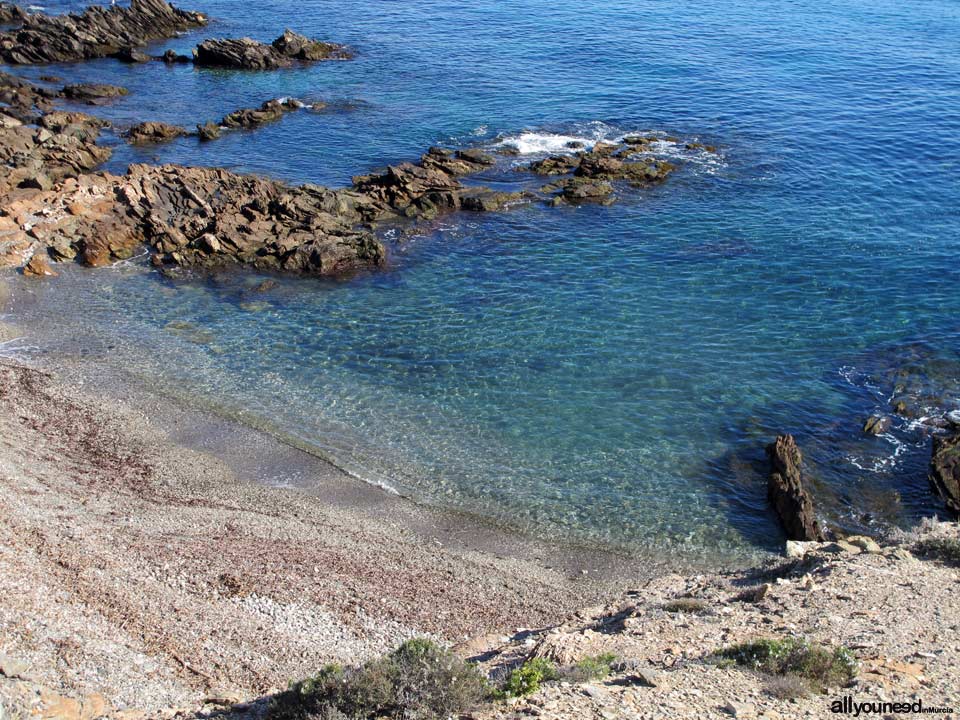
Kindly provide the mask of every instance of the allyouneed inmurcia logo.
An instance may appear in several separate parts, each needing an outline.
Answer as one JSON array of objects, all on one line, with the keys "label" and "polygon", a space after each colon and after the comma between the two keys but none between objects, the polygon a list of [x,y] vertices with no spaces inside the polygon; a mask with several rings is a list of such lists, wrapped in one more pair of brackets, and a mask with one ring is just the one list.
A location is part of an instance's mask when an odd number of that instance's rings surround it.
[{"label": "allyouneed inmurcia logo", "polygon": [[830,705],[831,713],[850,715],[854,717],[869,715],[892,714],[954,714],[954,708],[926,706],[921,699],[909,702],[867,701],[855,701],[851,695],[839,699],[833,700]]}]

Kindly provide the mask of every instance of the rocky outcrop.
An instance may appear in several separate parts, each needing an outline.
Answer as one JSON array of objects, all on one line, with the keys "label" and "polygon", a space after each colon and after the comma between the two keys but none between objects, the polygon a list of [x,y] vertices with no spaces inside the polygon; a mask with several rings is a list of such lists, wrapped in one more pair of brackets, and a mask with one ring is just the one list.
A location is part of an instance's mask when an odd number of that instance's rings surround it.
[{"label": "rocky outcrop", "polygon": [[187,134],[184,128],[161,122],[152,121],[141,123],[129,129],[123,135],[130,144],[146,144],[167,142]]},{"label": "rocky outcrop", "polygon": [[92,6],[80,14],[48,16],[41,13],[28,15],[21,19],[21,27],[0,34],[0,61],[10,64],[32,64],[58,62],[73,62],[112,55],[124,49],[141,46],[151,40],[172,37],[177,33],[206,24],[206,18],[200,13],[183,11],[162,0],[131,0],[129,7],[119,6],[104,7]]},{"label": "rocky outcrop", "polygon": [[340,274],[380,265],[385,259],[385,250],[369,231],[355,229],[355,216],[337,196],[337,192],[310,186],[291,188],[282,183],[212,168],[155,167],[133,166],[118,192],[121,201],[138,224],[146,240],[156,251],[155,262],[160,266],[209,267],[238,263],[260,268],[328,275]]},{"label": "rocky outcrop", "polygon": [[194,49],[194,61],[197,66],[220,67],[251,70],[271,70],[291,66],[295,60],[307,62],[334,59],[348,59],[351,55],[347,48],[338,44],[316,41],[288,30],[270,45],[249,38],[229,39],[207,39]]},{"label": "rocky outcrop", "polygon": [[314,40],[286,28],[285,33],[272,42],[272,47],[282,56],[302,61],[311,62],[334,59],[349,59],[353,56],[349,49],[342,45]]},{"label": "rocky outcrop", "polygon": [[954,426],[950,435],[935,437],[933,441],[932,456],[929,475],[929,480],[934,491],[944,502],[948,510],[955,515],[960,515],[960,429]]},{"label": "rocky outcrop", "polygon": [[229,114],[222,119],[220,125],[229,128],[244,128],[249,129],[278,120],[287,113],[299,109],[303,105],[297,101],[288,99],[282,100],[274,99],[263,103],[260,108],[248,109],[240,109]]},{"label": "rocky outcrop", "polygon": [[815,517],[812,497],[804,485],[803,461],[801,453],[792,435],[781,435],[765,449],[771,465],[771,470],[768,481],[768,497],[781,522],[788,539],[804,541],[823,541],[826,537]]},{"label": "rocky outcrop", "polygon": [[70,100],[91,105],[103,105],[117,98],[129,94],[126,88],[107,84],[87,83],[80,83],[63,87],[62,96]]}]

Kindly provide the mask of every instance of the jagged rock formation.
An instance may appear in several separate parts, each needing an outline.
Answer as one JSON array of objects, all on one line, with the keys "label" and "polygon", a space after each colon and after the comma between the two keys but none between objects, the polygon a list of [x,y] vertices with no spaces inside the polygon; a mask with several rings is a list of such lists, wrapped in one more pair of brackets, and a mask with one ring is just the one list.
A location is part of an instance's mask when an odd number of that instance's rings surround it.
[{"label": "jagged rock formation", "polygon": [[960,515],[960,432],[955,427],[952,435],[934,437],[929,477],[932,487],[936,493],[945,503],[949,511],[956,515]]},{"label": "jagged rock formation", "polygon": [[21,18],[21,27],[0,34],[0,61],[10,64],[32,64],[58,62],[73,62],[112,55],[126,48],[138,47],[151,40],[172,37],[179,32],[204,25],[207,19],[200,13],[183,11],[162,0],[131,0],[130,6],[90,7],[82,13],[54,16],[31,14]]},{"label": "jagged rock formation", "polygon": [[333,59],[346,59],[351,57],[349,50],[341,45],[314,40],[286,29],[284,34],[268,45],[249,38],[229,39],[207,39],[194,49],[194,63],[199,66],[222,67],[252,70],[270,70],[292,66],[294,60],[307,61],[315,61]]},{"label": "jagged rock formation", "polygon": [[774,443],[765,448],[772,467],[768,482],[768,497],[780,519],[788,539],[806,541],[814,540],[821,541],[826,538],[816,519],[812,498],[808,490],[804,487],[803,462],[801,453],[792,435],[779,435]]}]

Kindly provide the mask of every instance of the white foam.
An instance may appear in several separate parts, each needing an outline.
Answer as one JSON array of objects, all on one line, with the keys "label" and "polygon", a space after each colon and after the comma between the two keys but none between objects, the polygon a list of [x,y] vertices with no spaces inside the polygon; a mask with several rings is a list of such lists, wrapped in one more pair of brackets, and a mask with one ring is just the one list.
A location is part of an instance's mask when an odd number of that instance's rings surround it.
[{"label": "white foam", "polygon": [[552,154],[572,150],[572,144],[579,144],[583,147],[592,148],[601,138],[572,135],[548,133],[524,132],[517,136],[505,138],[496,145],[500,147],[507,147],[515,149],[521,155]]}]

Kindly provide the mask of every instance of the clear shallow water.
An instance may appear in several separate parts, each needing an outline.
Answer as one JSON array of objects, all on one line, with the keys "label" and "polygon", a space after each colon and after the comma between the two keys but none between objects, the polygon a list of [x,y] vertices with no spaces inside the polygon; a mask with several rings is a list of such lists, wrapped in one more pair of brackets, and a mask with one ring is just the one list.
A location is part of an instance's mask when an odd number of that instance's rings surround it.
[{"label": "clear shallow water", "polygon": [[[123,364],[162,389],[207,402],[320,448],[360,476],[432,502],[463,507],[548,534],[695,553],[707,549],[739,554],[776,546],[781,536],[766,507],[762,446],[778,431],[795,431],[817,468],[824,512],[844,525],[904,523],[937,510],[926,486],[924,437],[906,425],[879,439],[860,437],[861,420],[888,400],[878,377],[907,343],[926,342],[925,354],[954,364],[958,352],[960,209],[960,8],[953,2],[839,2],[823,8],[788,2],[533,3],[390,2],[364,7],[332,1],[296,3],[193,2],[216,20],[212,27],[156,47],[188,51],[201,36],[246,35],[269,41],[287,27],[357,47],[357,60],[259,75],[102,62],[22,71],[126,85],[131,96],[98,112],[122,124],[153,118],[190,125],[278,96],[333,101],[333,112],[295,112],[274,125],[202,145],[189,139],[147,150],[119,146],[111,169],[137,160],[213,164],[299,181],[338,185],[375,166],[417,157],[429,144],[486,145],[520,138],[531,151],[555,134],[589,138],[655,130],[719,145],[719,159],[695,158],[664,186],[625,197],[614,207],[522,208],[500,216],[447,216],[394,248],[389,271],[345,281],[286,280],[267,294],[252,294],[251,275],[172,285],[135,266],[99,273],[73,268],[52,284],[19,286],[12,311],[30,330],[20,345]],[[944,392],[949,403],[960,400],[948,364]],[[48,3],[51,11],[79,3]]]}]

